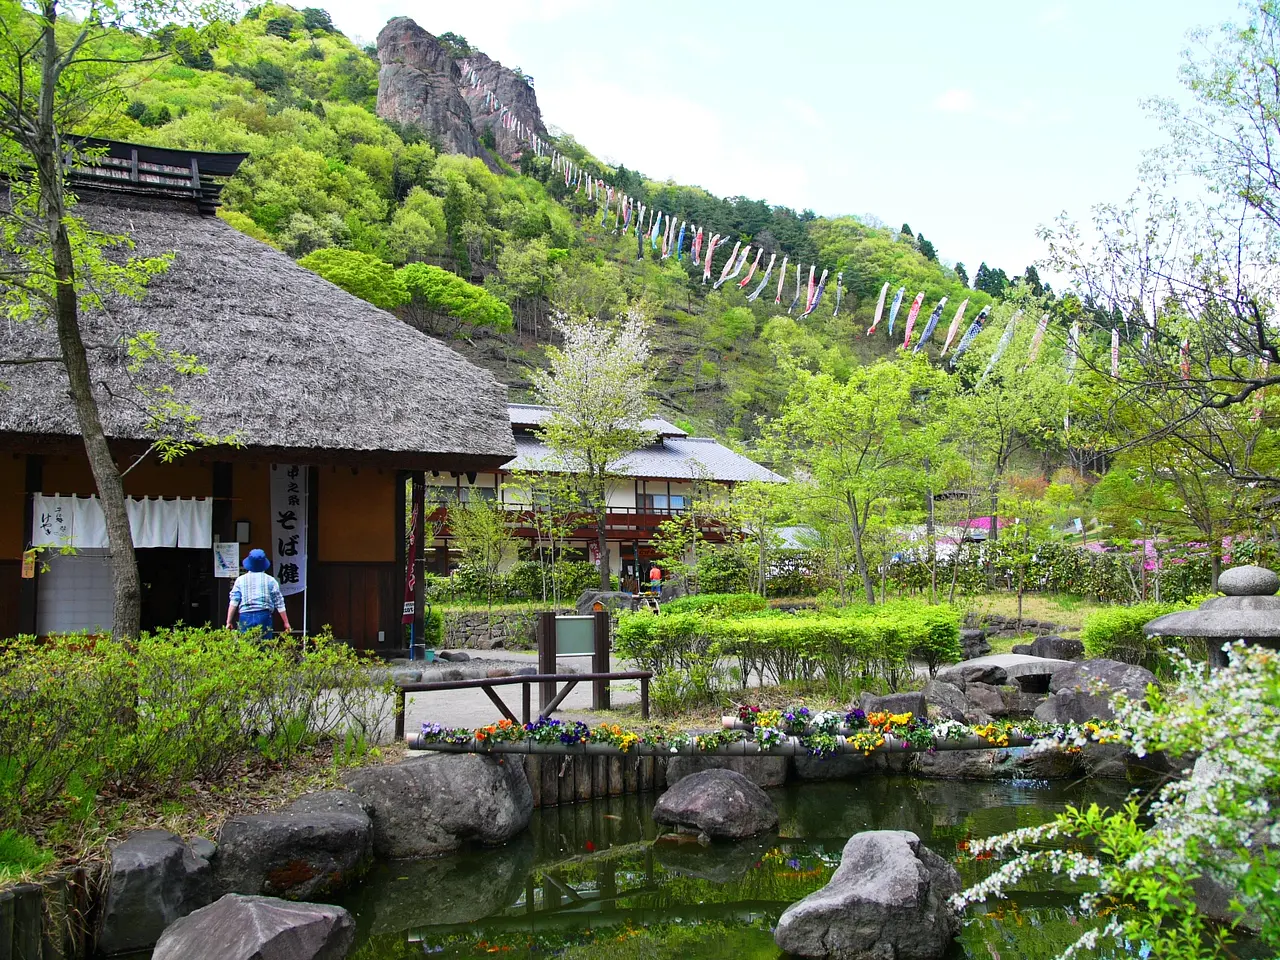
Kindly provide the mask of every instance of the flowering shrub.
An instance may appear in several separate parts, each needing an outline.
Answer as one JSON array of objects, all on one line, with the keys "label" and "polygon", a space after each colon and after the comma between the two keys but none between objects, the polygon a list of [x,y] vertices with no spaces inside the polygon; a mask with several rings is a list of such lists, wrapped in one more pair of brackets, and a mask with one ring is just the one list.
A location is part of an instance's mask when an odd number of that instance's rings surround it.
[{"label": "flowering shrub", "polygon": [[1144,703],[1117,698],[1114,730],[1081,725],[1061,737],[1123,740],[1138,757],[1154,751],[1198,759],[1191,777],[1166,784],[1146,811],[1133,801],[1117,811],[1070,808],[1050,823],[970,843],[970,852],[980,856],[1011,855],[990,876],[955,897],[957,907],[999,896],[1033,873],[1092,879],[1091,888],[1080,899],[1081,915],[1093,922],[1062,955],[1065,959],[1108,940],[1150,943],[1153,956],[1187,959],[1225,955],[1225,936],[1189,905],[1197,902],[1193,881],[1202,878],[1221,884],[1238,913],[1248,915],[1269,947],[1280,947],[1280,830],[1273,807],[1280,784],[1280,661],[1275,651],[1237,644],[1229,650],[1229,667],[1209,671],[1183,657],[1175,665],[1176,686],[1167,694],[1151,689]]}]

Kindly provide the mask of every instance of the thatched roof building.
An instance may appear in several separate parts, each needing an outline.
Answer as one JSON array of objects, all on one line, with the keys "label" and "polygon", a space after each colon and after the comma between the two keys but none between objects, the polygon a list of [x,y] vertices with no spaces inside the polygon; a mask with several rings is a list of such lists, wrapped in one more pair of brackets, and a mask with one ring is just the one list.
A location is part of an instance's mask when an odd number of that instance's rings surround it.
[{"label": "thatched roof building", "polygon": [[[155,330],[163,348],[196,355],[209,373],[185,378],[168,372],[177,400],[191,404],[202,418],[198,428],[208,434],[235,435],[244,446],[276,451],[286,460],[291,451],[308,451],[306,462],[322,462],[321,450],[341,460],[377,461],[380,454],[392,454],[398,467],[494,467],[515,455],[503,384],[447,347],[301,267],[288,256],[241,233],[216,217],[202,215],[195,204],[162,197],[83,189],[75,212],[100,232],[130,236],[138,256],[175,255],[169,270],[154,279],[141,301],[113,297],[107,310],[90,313],[81,320],[106,431],[111,439],[147,442],[146,413],[126,371],[125,338],[140,330]],[[73,410],[66,400],[66,379],[59,363],[0,367],[9,389],[0,395],[0,446],[79,437]],[[0,331],[0,359],[57,355],[52,322],[12,324]]]}]

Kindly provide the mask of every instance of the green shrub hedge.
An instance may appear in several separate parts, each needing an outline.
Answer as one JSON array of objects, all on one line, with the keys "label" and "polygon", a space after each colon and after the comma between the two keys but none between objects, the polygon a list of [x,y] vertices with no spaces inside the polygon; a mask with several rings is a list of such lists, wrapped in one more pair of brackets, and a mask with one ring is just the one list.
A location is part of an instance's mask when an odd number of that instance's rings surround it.
[{"label": "green shrub hedge", "polygon": [[618,654],[659,675],[674,670],[689,672],[725,658],[736,663],[738,680],[744,686],[754,678],[762,685],[821,678],[834,687],[853,681],[881,681],[895,689],[911,676],[911,660],[923,660],[933,671],[940,663],[960,660],[959,613],[951,607],[912,601],[900,601],[876,607],[851,607],[840,611],[791,614],[769,611],[745,612],[725,617],[710,599],[702,610],[671,611],[673,603],[659,615],[642,612],[620,615],[614,646]]},{"label": "green shrub hedge", "polygon": [[1086,620],[1082,632],[1086,659],[1111,659],[1142,666],[1159,674],[1165,673],[1170,669],[1169,647],[1178,648],[1199,659],[1205,656],[1204,641],[1198,640],[1146,636],[1143,628],[1150,621],[1160,616],[1188,608],[1187,604],[1150,602],[1127,607],[1109,608],[1090,615]]},{"label": "green shrub hedge", "polygon": [[701,593],[672,600],[663,606],[664,616],[679,613],[697,613],[727,617],[767,610],[769,605],[766,599],[756,594],[744,593]]}]

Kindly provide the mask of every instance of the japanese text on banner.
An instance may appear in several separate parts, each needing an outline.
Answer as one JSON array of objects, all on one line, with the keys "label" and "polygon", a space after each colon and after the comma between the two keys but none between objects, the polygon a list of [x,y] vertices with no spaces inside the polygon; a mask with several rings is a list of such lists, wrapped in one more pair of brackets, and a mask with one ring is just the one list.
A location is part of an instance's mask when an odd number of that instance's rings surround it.
[{"label": "japanese text on banner", "polygon": [[282,594],[289,595],[306,590],[307,556],[307,468],[299,465],[274,464],[271,475],[271,522],[273,574],[279,583]]}]

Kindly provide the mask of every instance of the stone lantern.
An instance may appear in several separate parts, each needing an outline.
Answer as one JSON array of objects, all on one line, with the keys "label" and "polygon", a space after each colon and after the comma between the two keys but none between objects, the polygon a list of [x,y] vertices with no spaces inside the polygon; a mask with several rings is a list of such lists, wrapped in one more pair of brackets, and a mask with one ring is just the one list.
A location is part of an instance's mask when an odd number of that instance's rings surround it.
[{"label": "stone lantern", "polygon": [[1242,640],[1249,644],[1280,650],[1280,596],[1275,596],[1280,587],[1280,576],[1264,567],[1249,565],[1228,569],[1219,576],[1219,589],[1225,596],[1208,599],[1198,609],[1175,612],[1155,619],[1144,625],[1147,636],[1204,638],[1207,642],[1209,662],[1214,666],[1226,666],[1226,656],[1220,648],[1227,642]]}]

